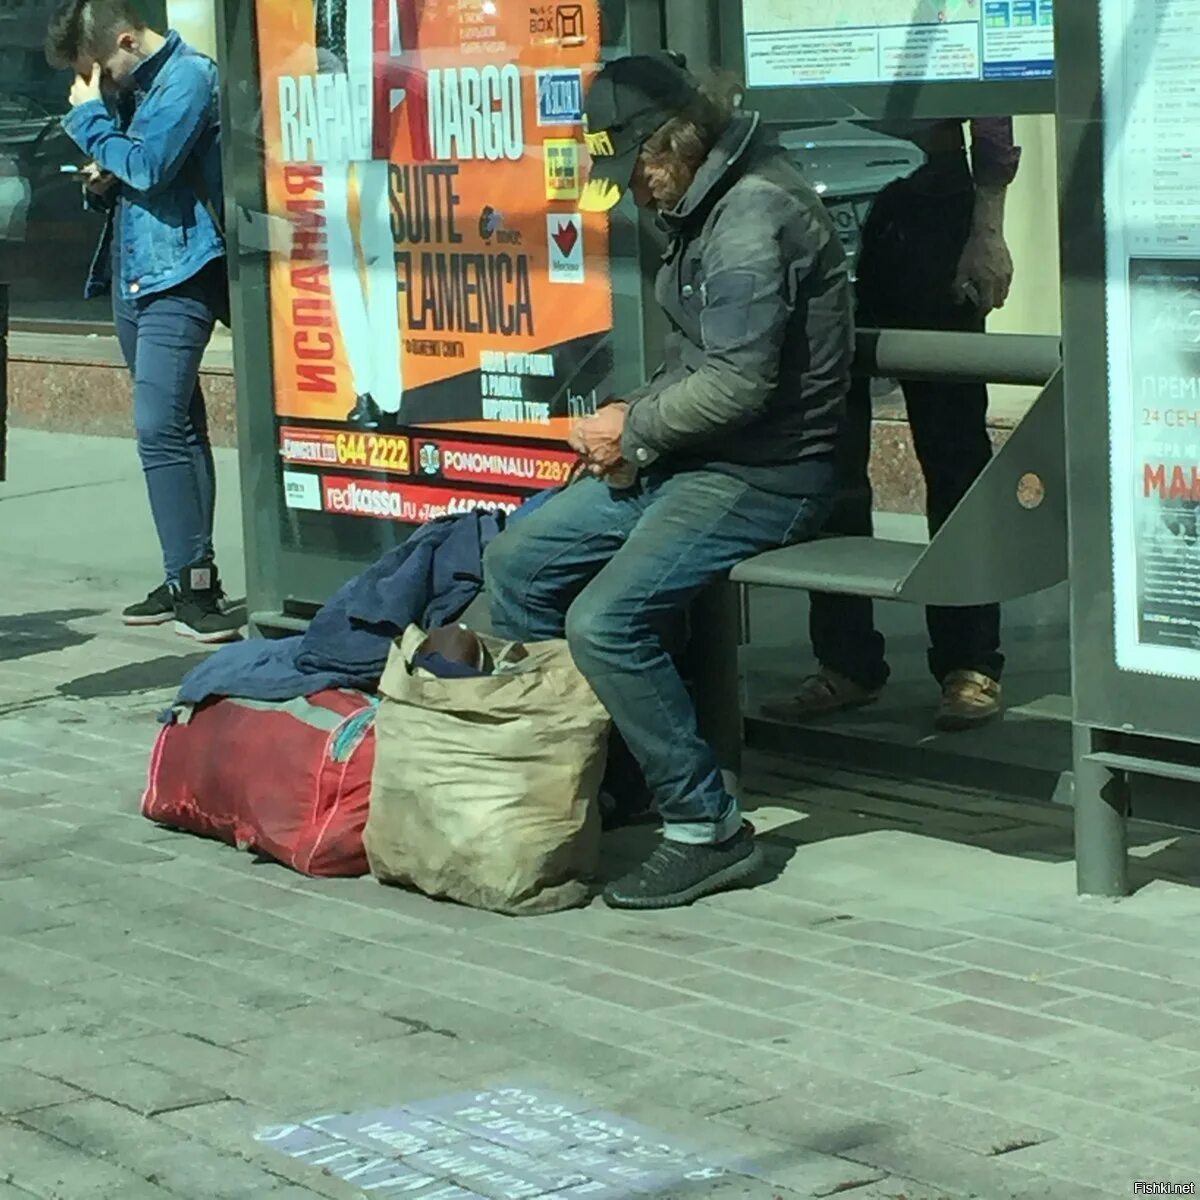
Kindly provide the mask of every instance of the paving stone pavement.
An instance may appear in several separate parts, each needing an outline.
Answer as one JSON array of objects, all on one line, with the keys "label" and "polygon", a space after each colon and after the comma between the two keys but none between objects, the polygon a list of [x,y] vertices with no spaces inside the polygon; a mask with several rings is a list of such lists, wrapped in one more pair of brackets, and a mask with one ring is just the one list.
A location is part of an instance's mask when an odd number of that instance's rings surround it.
[{"label": "paving stone pavement", "polygon": [[[668,914],[616,914],[601,907],[517,921],[441,904],[367,881],[311,881],[218,844],[158,829],[137,814],[156,716],[194,655],[167,631],[124,631],[111,614],[128,597],[111,569],[69,570],[22,545],[0,589],[0,1200],[414,1197],[418,1200],[656,1197],[848,1197],[852,1200],[1017,1200],[1135,1196],[1135,1181],[1200,1184],[1200,893],[1195,886],[1198,841],[1135,829],[1143,888],[1121,904],[1075,899],[1066,814],[763,758],[751,761],[748,806],[764,834],[775,879]],[[646,849],[648,832],[636,829],[610,838],[605,861],[614,869]]]}]

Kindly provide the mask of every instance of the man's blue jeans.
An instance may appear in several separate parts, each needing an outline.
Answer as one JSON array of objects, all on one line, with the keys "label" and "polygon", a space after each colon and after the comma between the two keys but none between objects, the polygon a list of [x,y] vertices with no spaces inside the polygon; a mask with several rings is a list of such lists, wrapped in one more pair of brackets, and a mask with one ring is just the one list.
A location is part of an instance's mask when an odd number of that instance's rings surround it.
[{"label": "man's blue jeans", "polygon": [[627,490],[613,490],[604,482],[586,476],[503,533],[487,548],[485,569],[493,626],[499,635],[524,642],[567,637],[574,660],[606,708],[643,772],[670,840],[700,844],[722,843],[737,832],[742,820],[736,801],[725,788],[714,751],[702,740],[690,696],[663,642],[663,632],[673,618],[709,584],[755,553],[812,538],[819,532],[831,505],[827,496],[787,497],[764,492],[728,475],[710,471],[688,471],[675,474],[648,473]]},{"label": "man's blue jeans", "polygon": [[134,419],[139,454],[147,484],[151,510],[162,551],[166,581],[176,585],[189,566],[213,561],[212,535],[215,501],[215,474],[204,400],[199,384],[200,362],[214,327],[213,272],[206,271],[178,288],[134,301],[114,298],[114,316],[118,338],[134,383]]}]

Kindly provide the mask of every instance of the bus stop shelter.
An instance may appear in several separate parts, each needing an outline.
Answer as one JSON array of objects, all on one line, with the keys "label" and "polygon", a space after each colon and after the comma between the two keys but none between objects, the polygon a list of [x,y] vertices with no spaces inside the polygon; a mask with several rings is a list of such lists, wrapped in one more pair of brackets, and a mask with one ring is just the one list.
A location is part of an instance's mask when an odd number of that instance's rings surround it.
[{"label": "bus stop shelter", "polygon": [[862,21],[776,0],[631,0],[509,5],[505,0],[348,3],[340,24],[318,0],[225,0],[220,12],[230,247],[249,600],[256,632],[275,636],[300,629],[333,590],[429,518],[479,507],[507,510],[564,479],[572,459],[563,442],[571,419],[639,383],[653,366],[664,329],[651,292],[659,252],[653,228],[624,203],[607,219],[580,215],[575,204],[586,169],[579,106],[588,75],[605,58],[668,47],[747,82],[747,102],[785,139],[803,130],[864,122],[1052,114],[1057,118],[1058,207],[1062,335],[859,330],[859,370],[883,378],[955,379],[1033,387],[1038,396],[975,487],[928,546],[885,539],[832,540],[756,559],[693,614],[707,649],[696,681],[703,718],[736,775],[744,732],[736,654],[747,594],[764,588],[853,592],[914,605],[1008,600],[1070,581],[1071,705],[1060,721],[1073,757],[1052,800],[1075,805],[1080,891],[1115,896],[1127,891],[1125,824],[1130,812],[1188,825],[1190,788],[1200,775],[1190,691],[1200,674],[1200,581],[1197,577],[1196,330],[1198,191],[1187,134],[1200,112],[1183,77],[1198,1],[881,0],[851,5]]}]

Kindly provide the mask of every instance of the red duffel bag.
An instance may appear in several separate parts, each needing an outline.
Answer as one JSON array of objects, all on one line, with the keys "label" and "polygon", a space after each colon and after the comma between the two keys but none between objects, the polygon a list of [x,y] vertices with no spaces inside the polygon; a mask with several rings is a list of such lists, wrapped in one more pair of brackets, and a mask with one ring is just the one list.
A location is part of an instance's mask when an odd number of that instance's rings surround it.
[{"label": "red duffel bag", "polygon": [[269,856],[305,874],[315,876],[357,876],[369,873],[363,842],[375,752],[374,701],[364,693],[333,688],[302,699],[280,702],[221,699],[177,712],[175,721],[160,732],[152,756],[141,813],[154,822],[209,837]]}]

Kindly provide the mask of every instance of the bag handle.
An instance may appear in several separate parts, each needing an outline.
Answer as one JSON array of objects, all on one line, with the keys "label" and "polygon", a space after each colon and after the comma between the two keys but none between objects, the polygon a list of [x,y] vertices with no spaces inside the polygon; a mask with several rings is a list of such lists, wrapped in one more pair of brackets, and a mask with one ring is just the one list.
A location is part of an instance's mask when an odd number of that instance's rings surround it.
[{"label": "bag handle", "polygon": [[411,671],[413,660],[417,652],[427,637],[427,633],[415,624],[410,624],[401,636],[399,643],[399,648],[402,660],[407,668]]}]

